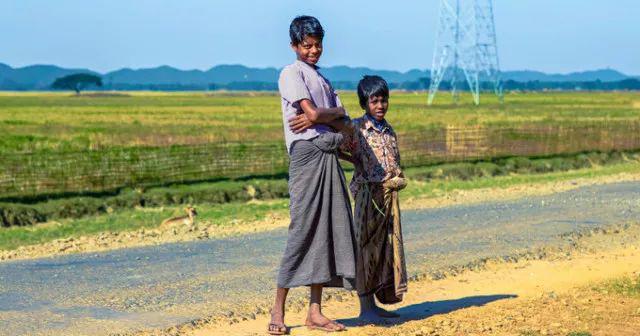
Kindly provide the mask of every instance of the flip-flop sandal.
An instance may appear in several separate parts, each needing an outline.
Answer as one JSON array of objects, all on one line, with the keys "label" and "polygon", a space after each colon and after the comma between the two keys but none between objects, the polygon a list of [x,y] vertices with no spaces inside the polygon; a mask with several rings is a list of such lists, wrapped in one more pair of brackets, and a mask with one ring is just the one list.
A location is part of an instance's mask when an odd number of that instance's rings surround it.
[{"label": "flip-flop sandal", "polygon": [[[268,334],[273,335],[283,335],[287,334],[288,327],[287,329],[286,325],[281,325],[273,323],[269,323],[268,326],[268,331],[267,329]],[[282,330],[283,328],[284,330],[284,331]]]},{"label": "flip-flop sandal", "polygon": [[329,325],[333,325],[339,328],[340,328],[338,324],[332,321],[331,321],[329,322],[328,322],[323,325],[308,324],[306,325],[309,330],[318,330],[328,332],[339,332],[346,331],[346,328],[339,329],[331,328],[326,327]]}]

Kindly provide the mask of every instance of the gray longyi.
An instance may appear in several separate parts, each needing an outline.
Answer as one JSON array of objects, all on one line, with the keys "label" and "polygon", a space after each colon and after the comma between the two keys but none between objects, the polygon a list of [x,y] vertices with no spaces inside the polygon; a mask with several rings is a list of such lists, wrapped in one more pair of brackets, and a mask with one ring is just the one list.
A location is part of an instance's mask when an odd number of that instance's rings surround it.
[{"label": "gray longyi", "polygon": [[289,288],[314,284],[322,284],[326,287],[342,287],[353,290],[355,275],[355,234],[351,208],[344,173],[338,161],[336,151],[343,139],[342,134],[329,132],[309,140],[299,140],[292,143],[289,173],[290,210],[291,220],[287,243],[277,278],[278,287]]}]

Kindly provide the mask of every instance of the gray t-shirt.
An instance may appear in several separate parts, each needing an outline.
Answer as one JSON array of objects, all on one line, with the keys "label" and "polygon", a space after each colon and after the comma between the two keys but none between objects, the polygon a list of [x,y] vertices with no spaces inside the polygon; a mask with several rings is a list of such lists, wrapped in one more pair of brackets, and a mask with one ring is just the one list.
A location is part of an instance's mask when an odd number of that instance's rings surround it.
[{"label": "gray t-shirt", "polygon": [[343,106],[334,90],[327,79],[318,72],[318,68],[297,60],[292,64],[288,65],[281,71],[278,83],[279,89],[281,96],[283,121],[284,125],[284,135],[288,153],[290,153],[291,144],[297,140],[305,140],[312,139],[323,133],[332,131],[331,127],[324,125],[315,125],[301,133],[296,134],[291,131],[288,120],[292,117],[303,112],[300,106],[300,101],[304,99],[310,99],[317,107],[324,108],[333,108]]}]

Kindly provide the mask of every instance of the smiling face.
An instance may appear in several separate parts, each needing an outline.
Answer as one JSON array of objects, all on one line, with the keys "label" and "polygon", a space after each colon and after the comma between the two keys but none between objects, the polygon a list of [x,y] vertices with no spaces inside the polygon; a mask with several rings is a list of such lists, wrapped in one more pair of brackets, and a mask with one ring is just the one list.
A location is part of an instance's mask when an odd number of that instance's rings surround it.
[{"label": "smiling face", "polygon": [[322,39],[312,36],[307,36],[300,43],[296,44],[292,43],[291,46],[297,56],[297,59],[307,64],[315,66],[318,62],[322,54],[323,49],[322,44]]},{"label": "smiling face", "polygon": [[384,120],[384,118],[387,112],[389,103],[388,102],[388,97],[382,96],[370,96],[368,100],[366,111],[369,115],[375,119],[375,120],[380,121]]}]

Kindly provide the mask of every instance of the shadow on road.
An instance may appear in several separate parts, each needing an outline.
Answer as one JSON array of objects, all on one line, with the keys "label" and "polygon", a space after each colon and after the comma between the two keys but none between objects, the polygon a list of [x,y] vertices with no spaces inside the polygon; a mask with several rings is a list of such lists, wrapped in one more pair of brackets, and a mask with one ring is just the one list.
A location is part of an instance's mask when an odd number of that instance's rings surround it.
[{"label": "shadow on road", "polygon": [[383,326],[392,326],[402,324],[409,321],[416,320],[421,320],[435,315],[448,313],[460,309],[477,306],[482,306],[488,303],[500,300],[507,299],[516,298],[518,295],[508,294],[498,294],[494,295],[471,296],[450,300],[446,300],[430,302],[424,302],[403,307],[395,311],[401,317],[392,319],[381,319],[378,321],[367,322],[354,318],[338,320],[346,326],[358,326],[372,324]]}]

